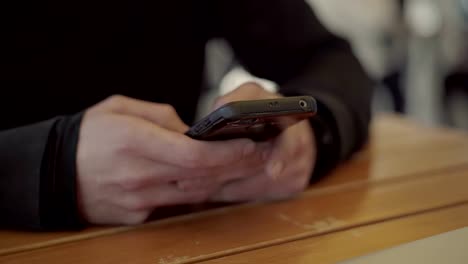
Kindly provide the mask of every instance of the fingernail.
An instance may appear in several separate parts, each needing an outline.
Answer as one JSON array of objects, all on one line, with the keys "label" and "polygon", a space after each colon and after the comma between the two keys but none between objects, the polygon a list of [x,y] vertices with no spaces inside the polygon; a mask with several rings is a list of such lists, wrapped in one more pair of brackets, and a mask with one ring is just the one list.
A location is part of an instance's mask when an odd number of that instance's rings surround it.
[{"label": "fingernail", "polygon": [[275,161],[275,162],[268,166],[267,171],[268,174],[271,178],[276,179],[279,177],[284,167],[283,162],[279,161]]},{"label": "fingernail", "polygon": [[255,150],[255,143],[253,142],[249,142],[244,146],[243,155],[246,156],[251,155]]}]

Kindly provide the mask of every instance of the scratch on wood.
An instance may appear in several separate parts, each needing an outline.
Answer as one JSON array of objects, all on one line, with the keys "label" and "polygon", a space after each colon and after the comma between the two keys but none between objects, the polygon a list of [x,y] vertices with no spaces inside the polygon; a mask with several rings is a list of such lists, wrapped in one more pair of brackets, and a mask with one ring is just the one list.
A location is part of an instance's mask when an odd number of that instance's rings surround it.
[{"label": "scratch on wood", "polygon": [[362,236],[362,233],[359,231],[355,230],[351,230],[351,235],[354,237],[358,238]]},{"label": "scratch on wood", "polygon": [[189,256],[175,257],[172,255],[168,255],[170,256],[160,258],[158,262],[158,264],[176,264],[181,263],[186,260],[189,259]]},{"label": "scratch on wood", "polygon": [[284,214],[281,213],[277,215],[279,219],[280,219],[286,222],[293,224],[295,226],[305,229],[309,229],[309,226],[305,224],[299,222],[295,220]]},{"label": "scratch on wood", "polygon": [[328,217],[321,220],[316,221],[311,224],[306,223],[302,223],[289,217],[288,215],[281,213],[277,215],[278,218],[284,221],[292,224],[295,226],[305,229],[310,230],[310,229],[315,230],[319,232],[328,230],[332,228],[335,228],[344,224],[344,221],[339,220],[333,217]]}]

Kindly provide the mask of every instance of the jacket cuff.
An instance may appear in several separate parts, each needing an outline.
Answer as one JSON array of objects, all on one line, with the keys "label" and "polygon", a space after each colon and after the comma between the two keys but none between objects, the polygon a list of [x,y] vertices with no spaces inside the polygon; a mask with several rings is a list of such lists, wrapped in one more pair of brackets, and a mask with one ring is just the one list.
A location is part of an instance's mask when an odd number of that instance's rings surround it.
[{"label": "jacket cuff", "polygon": [[80,126],[83,114],[79,113],[72,116],[59,117],[49,135],[46,152],[42,163],[41,178],[40,213],[41,228],[49,230],[52,229],[78,229],[83,227],[84,223],[80,216],[77,204],[76,177],[76,155],[79,136]]},{"label": "jacket cuff", "polygon": [[317,115],[311,118],[310,119],[310,123],[314,133],[317,151],[316,158],[315,167],[310,179],[311,183],[315,182],[332,170],[341,160],[341,139],[339,135],[339,131],[338,126],[330,110],[318,99],[316,99],[317,103]]},{"label": "jacket cuff", "polygon": [[[352,115],[347,110],[345,106],[331,96],[318,92],[312,93],[308,90],[303,93],[314,97],[317,103],[317,115],[309,119],[313,129],[316,143],[317,153],[314,171],[309,181],[314,182],[324,176],[340,162],[350,157],[354,150],[355,136],[356,133]],[[300,91],[294,93],[284,94],[287,96],[292,96],[301,95]]]}]

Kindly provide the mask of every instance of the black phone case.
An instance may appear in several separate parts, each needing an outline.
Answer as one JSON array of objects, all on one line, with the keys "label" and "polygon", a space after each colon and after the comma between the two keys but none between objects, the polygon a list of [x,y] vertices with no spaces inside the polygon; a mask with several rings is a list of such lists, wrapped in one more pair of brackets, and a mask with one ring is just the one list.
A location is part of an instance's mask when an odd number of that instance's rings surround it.
[{"label": "black phone case", "polygon": [[306,118],[313,116],[317,111],[317,107],[315,99],[309,96],[297,96],[295,97],[286,97],[273,99],[255,100],[231,102],[219,108],[192,126],[186,134],[192,138],[200,140],[224,140],[236,138],[249,138],[258,141],[267,140],[278,135],[284,129]]}]

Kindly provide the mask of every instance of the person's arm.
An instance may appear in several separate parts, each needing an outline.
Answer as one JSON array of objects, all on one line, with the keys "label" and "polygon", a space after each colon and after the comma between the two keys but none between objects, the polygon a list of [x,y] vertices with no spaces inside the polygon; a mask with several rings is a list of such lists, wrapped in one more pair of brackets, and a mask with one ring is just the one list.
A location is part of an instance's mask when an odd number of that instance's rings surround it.
[{"label": "person's arm", "polygon": [[0,210],[1,214],[0,223],[0,228],[22,228],[39,229],[62,228],[74,228],[80,226],[76,203],[75,180],[75,150],[78,136],[81,113],[74,116],[59,117],[31,125],[0,131]]},{"label": "person's arm", "polygon": [[[179,117],[173,107],[168,105],[142,101],[122,96],[112,96],[74,116],[60,117],[39,123],[0,132],[0,207],[1,213],[0,228],[67,229],[80,227],[84,224],[135,224],[143,222],[155,208],[179,204],[188,204],[204,202],[216,192],[220,184],[215,179],[221,175],[229,180],[246,174],[247,163],[259,161],[266,150],[249,139],[237,139],[219,142],[205,142],[193,140],[183,134],[188,128]],[[179,180],[211,179],[203,188],[188,190]],[[233,169],[229,166],[239,167],[244,169]]]},{"label": "person's arm", "polygon": [[312,121],[318,145],[318,158],[315,174],[320,177],[340,161],[349,158],[352,153],[361,147],[367,138],[370,118],[370,104],[372,83],[353,54],[347,42],[329,33],[320,23],[308,5],[302,0],[257,0],[221,1],[211,1],[215,9],[211,10],[213,19],[214,35],[226,38],[233,48],[240,62],[254,75],[274,81],[280,86],[279,92],[285,95],[307,94],[315,97],[319,104],[319,117]]}]

